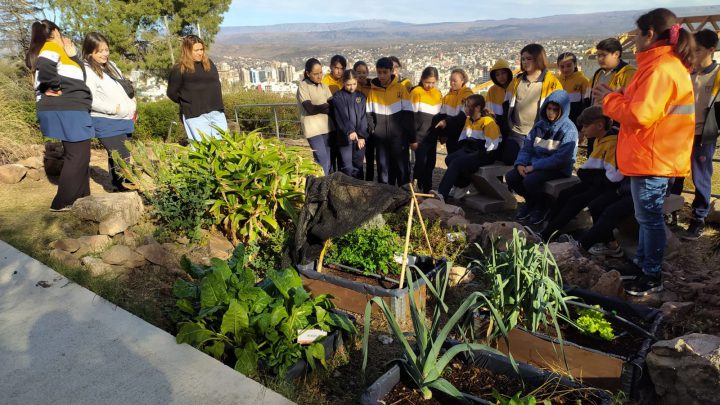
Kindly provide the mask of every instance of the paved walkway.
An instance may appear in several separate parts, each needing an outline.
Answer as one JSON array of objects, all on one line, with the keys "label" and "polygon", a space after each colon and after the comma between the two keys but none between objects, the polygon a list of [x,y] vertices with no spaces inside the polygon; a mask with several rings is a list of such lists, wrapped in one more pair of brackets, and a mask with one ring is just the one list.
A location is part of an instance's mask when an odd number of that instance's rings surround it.
[{"label": "paved walkway", "polygon": [[0,241],[0,403],[5,405],[16,404],[123,404],[274,404],[293,404],[282,396],[189,346],[176,344],[174,337],[68,280],[48,267]]}]

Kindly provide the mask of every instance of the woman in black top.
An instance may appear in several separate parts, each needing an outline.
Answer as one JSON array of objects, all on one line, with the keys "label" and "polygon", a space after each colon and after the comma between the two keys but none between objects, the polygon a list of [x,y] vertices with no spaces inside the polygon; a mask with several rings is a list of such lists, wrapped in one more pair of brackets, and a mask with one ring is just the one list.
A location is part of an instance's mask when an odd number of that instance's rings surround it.
[{"label": "woman in black top", "polygon": [[213,62],[208,59],[204,42],[197,35],[188,35],[183,39],[181,60],[171,71],[168,83],[167,96],[173,101],[180,105],[181,117],[185,127],[188,138],[195,141],[201,141],[203,136],[221,138],[217,128],[227,132],[228,128],[223,105],[219,75],[216,67]]}]

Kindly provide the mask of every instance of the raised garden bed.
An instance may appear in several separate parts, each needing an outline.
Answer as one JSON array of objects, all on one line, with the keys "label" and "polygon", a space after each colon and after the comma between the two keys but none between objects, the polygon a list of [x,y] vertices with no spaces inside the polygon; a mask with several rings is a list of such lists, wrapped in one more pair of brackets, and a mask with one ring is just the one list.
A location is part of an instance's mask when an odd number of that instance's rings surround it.
[{"label": "raised garden bed", "polygon": [[[397,280],[374,274],[365,274],[359,270],[347,267],[330,264],[324,267],[322,272],[317,272],[317,261],[308,264],[296,266],[298,271],[303,279],[303,284],[313,295],[328,294],[334,296],[332,300],[338,309],[354,313],[362,314],[368,301],[374,297],[381,297],[388,305],[397,318],[402,327],[407,327],[411,321],[408,297],[409,289],[406,284],[401,290]],[[411,257],[410,261],[422,271],[429,279],[433,279],[439,272],[446,271],[446,259],[435,260],[427,257]],[[425,281],[417,275],[414,279],[414,297],[418,306],[425,306],[426,290]],[[374,313],[380,313],[376,305],[373,309]]]},{"label": "raised garden bed", "polygon": [[[520,327],[513,329],[509,334],[509,351],[516,360],[529,363],[550,370],[566,370],[572,377],[581,379],[586,385],[612,390],[620,390],[632,398],[637,398],[647,377],[644,359],[650,347],[655,341],[654,336],[662,320],[662,314],[657,309],[632,304],[585,290],[574,288],[568,290],[568,295],[575,296],[585,304],[601,306],[604,310],[612,312],[645,330],[647,334],[631,326],[607,317],[619,332],[616,341],[608,342],[585,335],[568,325],[562,326],[563,336],[563,351],[553,329],[549,334],[535,333]],[[501,338],[497,349],[508,354],[508,347]],[[569,302],[568,307],[575,307]]]},{"label": "raised garden bed", "polygon": [[[517,365],[519,373],[514,370],[510,361],[506,357],[485,351],[479,350],[455,360],[446,370],[443,377],[464,393],[469,402],[483,404],[494,404],[493,390],[497,390],[500,394],[510,397],[519,392],[527,393],[545,385],[547,392],[569,391],[565,396],[553,398],[553,404],[596,404],[607,405],[612,404],[612,400],[607,392],[595,389],[590,389],[561,376],[521,363]],[[435,391],[432,399],[426,400],[415,390],[398,365],[394,365],[391,369],[380,377],[362,394],[361,401],[362,405],[375,405],[397,403],[432,404],[453,404],[455,400]]]},{"label": "raised garden bed", "polygon": [[[320,343],[324,346],[325,355],[325,359],[328,360],[332,358],[335,354],[344,344],[342,334],[339,330],[334,330]],[[292,381],[305,375],[309,370],[309,366],[305,360],[301,359],[287,370],[285,376],[285,381]]]}]

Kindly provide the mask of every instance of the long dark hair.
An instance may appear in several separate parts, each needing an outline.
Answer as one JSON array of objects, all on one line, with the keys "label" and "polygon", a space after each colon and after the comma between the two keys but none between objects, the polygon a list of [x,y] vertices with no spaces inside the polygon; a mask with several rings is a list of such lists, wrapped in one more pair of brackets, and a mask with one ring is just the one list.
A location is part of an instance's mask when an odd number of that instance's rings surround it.
[{"label": "long dark hair", "polygon": [[27,52],[25,60],[26,65],[31,71],[35,71],[35,68],[38,56],[43,46],[52,36],[52,32],[56,30],[60,32],[59,27],[51,21],[47,20],[41,20],[33,23],[31,27],[31,38],[28,52]]},{"label": "long dark hair", "polygon": [[656,34],[658,41],[663,40],[667,40],[669,45],[672,46],[674,51],[687,67],[692,64],[693,56],[692,50],[694,42],[693,36],[686,30],[680,27],[676,27],[677,31],[677,38],[672,38],[673,27],[677,24],[677,16],[671,11],[664,8],[658,8],[644,14],[637,19],[636,24],[642,35],[647,35],[651,28]]},{"label": "long dark hair", "polygon": [[482,95],[478,94],[472,94],[466,98],[465,102],[472,112],[476,107],[480,107],[482,117],[488,115],[486,108],[486,103],[485,99]]},{"label": "long dark hair", "polygon": [[309,58],[305,63],[304,77],[305,79],[309,79],[308,74],[312,71],[313,67],[317,65],[321,65],[320,61],[316,58]]},{"label": "long dark hair", "polygon": [[104,72],[108,72],[109,70],[108,66],[109,62],[105,65],[100,64],[94,60],[92,56],[99,48],[101,44],[105,43],[107,45],[109,44],[108,40],[102,34],[95,32],[90,32],[85,36],[82,47],[82,54],[83,58],[94,72],[102,79]]},{"label": "long dark hair", "polygon": [[427,66],[422,72],[420,80],[418,86],[422,86],[422,82],[426,79],[430,77],[435,77],[438,81],[439,79],[439,74],[438,70],[434,67],[430,66]]}]

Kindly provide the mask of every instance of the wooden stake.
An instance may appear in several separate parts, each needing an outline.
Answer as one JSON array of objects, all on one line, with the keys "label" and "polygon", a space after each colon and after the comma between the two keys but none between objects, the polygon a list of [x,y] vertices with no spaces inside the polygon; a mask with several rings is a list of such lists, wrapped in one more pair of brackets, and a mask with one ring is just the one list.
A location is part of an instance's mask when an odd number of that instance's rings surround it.
[{"label": "wooden stake", "polygon": [[316,269],[318,273],[322,272],[323,266],[324,257],[330,241],[330,239],[329,239],[324,242],[323,248],[321,251],[316,268]]},{"label": "wooden stake", "polygon": [[408,256],[411,231],[412,222],[414,211],[414,206],[415,200],[411,198],[411,204],[409,212],[407,226],[405,242],[404,250],[402,259],[402,263],[399,288],[402,289],[404,284],[406,267],[407,267]]},{"label": "wooden stake", "polygon": [[433,194],[417,193],[414,195],[418,197],[432,198],[436,198],[437,196]]},{"label": "wooden stake", "polygon": [[414,188],[412,183],[410,183],[410,188],[415,205],[416,210],[426,242],[430,251],[430,256],[434,257],[433,249],[429,239],[428,233],[419,206]]}]

